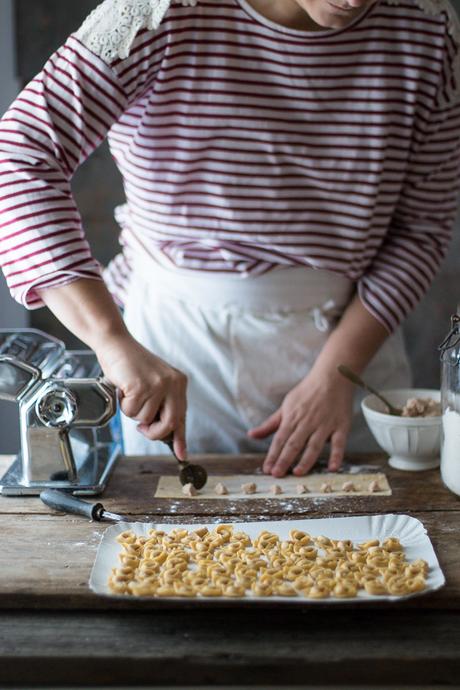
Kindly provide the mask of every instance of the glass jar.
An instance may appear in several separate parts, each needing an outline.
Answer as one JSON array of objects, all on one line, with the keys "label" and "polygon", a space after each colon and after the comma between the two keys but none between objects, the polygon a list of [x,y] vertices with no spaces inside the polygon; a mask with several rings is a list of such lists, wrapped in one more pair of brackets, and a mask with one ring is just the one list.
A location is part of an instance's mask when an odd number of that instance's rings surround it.
[{"label": "glass jar", "polygon": [[441,462],[441,476],[444,483],[455,494],[460,495],[460,315],[456,314],[451,317],[451,330],[440,346],[441,356],[441,395],[442,417]]}]

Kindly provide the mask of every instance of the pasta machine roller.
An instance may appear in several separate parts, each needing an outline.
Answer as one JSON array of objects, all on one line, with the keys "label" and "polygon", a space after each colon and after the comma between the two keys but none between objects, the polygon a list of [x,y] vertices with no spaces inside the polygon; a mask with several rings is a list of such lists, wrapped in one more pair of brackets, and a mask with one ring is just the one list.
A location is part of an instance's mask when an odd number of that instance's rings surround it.
[{"label": "pasta machine roller", "polygon": [[110,473],[121,452],[121,440],[116,391],[102,376],[95,354],[90,351],[67,351],[60,340],[35,329],[7,330],[0,329],[0,399],[9,400],[18,406],[20,425],[20,450],[10,467],[0,481],[0,493],[4,495],[37,495],[46,488],[58,489],[81,495],[102,493]]}]

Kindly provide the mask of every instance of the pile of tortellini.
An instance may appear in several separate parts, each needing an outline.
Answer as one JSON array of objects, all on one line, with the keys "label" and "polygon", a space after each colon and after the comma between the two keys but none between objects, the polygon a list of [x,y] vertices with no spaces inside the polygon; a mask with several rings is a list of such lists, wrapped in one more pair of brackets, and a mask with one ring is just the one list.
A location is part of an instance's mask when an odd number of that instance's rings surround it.
[{"label": "pile of tortellini", "polygon": [[353,598],[362,593],[378,596],[401,596],[423,591],[427,586],[428,564],[423,560],[407,561],[403,547],[397,538],[390,537],[380,542],[377,538],[358,545],[347,539],[336,540],[323,536],[314,537],[298,529],[291,529],[288,540],[282,540],[279,535],[263,530],[254,538],[230,525],[220,524],[211,529],[203,527],[192,530],[173,528],[167,532],[151,528],[146,536],[140,536],[131,531],[122,532],[117,539],[121,546],[120,567],[113,568],[108,583],[111,592],[118,594],[155,597],[298,597],[310,599]]}]

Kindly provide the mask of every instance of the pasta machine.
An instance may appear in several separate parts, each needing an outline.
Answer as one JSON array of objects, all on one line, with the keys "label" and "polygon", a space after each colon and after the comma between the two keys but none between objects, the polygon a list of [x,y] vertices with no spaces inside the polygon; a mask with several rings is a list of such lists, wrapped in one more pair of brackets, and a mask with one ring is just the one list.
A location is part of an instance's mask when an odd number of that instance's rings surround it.
[{"label": "pasta machine", "polygon": [[35,329],[0,330],[0,398],[18,405],[20,424],[20,449],[11,466],[0,480],[0,494],[5,495],[38,495],[43,489],[52,488],[82,495],[98,494],[104,490],[111,471],[121,452],[121,438],[116,391],[103,377],[95,355],[92,351],[67,351],[60,340]]}]

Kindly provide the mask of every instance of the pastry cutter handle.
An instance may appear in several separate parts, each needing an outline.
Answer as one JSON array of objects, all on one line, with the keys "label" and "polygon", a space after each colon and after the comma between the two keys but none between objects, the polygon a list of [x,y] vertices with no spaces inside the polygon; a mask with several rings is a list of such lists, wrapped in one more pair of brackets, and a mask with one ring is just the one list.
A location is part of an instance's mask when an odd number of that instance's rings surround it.
[{"label": "pastry cutter handle", "polygon": [[41,500],[49,507],[58,511],[84,516],[92,520],[100,521],[104,518],[113,519],[117,521],[122,519],[120,516],[107,513],[101,503],[89,503],[69,493],[52,489],[45,489],[40,494]]}]

